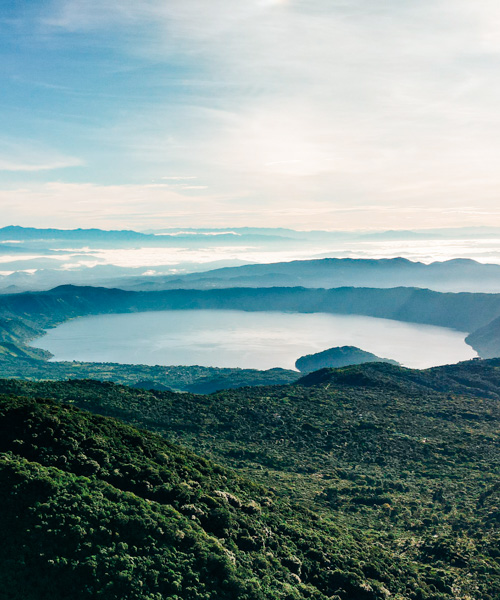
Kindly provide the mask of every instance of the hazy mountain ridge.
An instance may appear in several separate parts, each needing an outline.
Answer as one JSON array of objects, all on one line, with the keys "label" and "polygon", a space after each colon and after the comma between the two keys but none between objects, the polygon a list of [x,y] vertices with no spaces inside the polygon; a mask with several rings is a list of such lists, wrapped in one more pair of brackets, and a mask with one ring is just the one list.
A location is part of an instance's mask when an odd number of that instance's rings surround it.
[{"label": "hazy mountain ridge", "polygon": [[67,240],[85,240],[98,239],[131,240],[129,239],[141,240],[149,236],[132,230],[111,230],[109,231],[96,228],[90,229],[85,229],[79,228],[70,230],[54,228],[39,228],[16,226],[7,226],[0,229],[0,240],[11,241],[11,240],[20,241],[34,240],[36,241],[49,240],[51,241],[60,239]]},{"label": "hazy mountain ridge", "polygon": [[[357,232],[333,231],[296,231],[278,228],[170,229],[143,233],[124,230],[109,231],[96,229],[40,229],[9,226],[0,229],[0,252],[6,259],[0,266],[0,293],[7,293],[49,289],[61,284],[92,285],[140,290],[157,290],[188,286],[193,288],[286,286],[325,287],[353,286],[374,287],[415,286],[445,291],[500,292],[499,266],[458,259],[426,264],[433,254],[432,244],[443,243],[445,248],[435,248],[434,255],[447,257],[446,240],[474,239],[478,241],[499,235],[496,228],[465,228],[449,230]],[[392,256],[394,240],[402,240],[401,253],[411,257],[412,253],[404,252],[404,242],[421,248],[413,259],[371,259],[364,256]],[[220,272],[217,267],[232,267],[265,262],[248,271]],[[488,261],[488,245],[485,241],[483,253],[476,254],[478,249],[468,255]],[[186,274],[210,270],[215,271],[209,278],[198,275],[184,280]],[[345,256],[347,244],[351,246],[354,258],[324,258],[330,256]],[[215,253],[213,263],[206,263],[206,251]],[[430,245],[422,259],[422,244],[426,239]],[[275,262],[274,256],[283,261],[285,256],[292,262]],[[120,257],[115,250],[124,250]]]},{"label": "hazy mountain ridge", "polygon": [[403,240],[409,237],[428,238],[447,238],[458,239],[476,236],[495,236],[500,234],[500,228],[483,226],[435,228],[408,230],[379,230],[375,231],[361,230],[301,230],[279,227],[212,227],[208,228],[176,227],[149,230],[140,232],[136,230],[111,230],[96,228],[78,228],[72,229],[27,227],[15,225],[0,227],[0,240],[50,239],[61,238],[65,239],[86,237],[88,239],[92,237],[126,238],[135,236],[140,237],[160,235],[171,235],[175,236],[184,234],[193,235],[219,235],[228,234],[245,236],[250,235],[299,238],[314,237],[329,239],[336,237],[344,239],[360,239],[376,237],[391,240]]},{"label": "hazy mountain ridge", "polygon": [[469,259],[455,259],[427,264],[408,260],[403,258],[377,259],[326,258],[323,259],[306,260],[277,263],[244,265],[237,267],[229,267],[181,276],[164,276],[128,278],[117,281],[117,286],[125,289],[141,291],[182,288],[199,289],[238,287],[295,287],[299,286],[311,288],[362,287],[390,288],[395,287],[415,287],[428,288],[440,291],[500,291],[500,265],[479,263]]}]

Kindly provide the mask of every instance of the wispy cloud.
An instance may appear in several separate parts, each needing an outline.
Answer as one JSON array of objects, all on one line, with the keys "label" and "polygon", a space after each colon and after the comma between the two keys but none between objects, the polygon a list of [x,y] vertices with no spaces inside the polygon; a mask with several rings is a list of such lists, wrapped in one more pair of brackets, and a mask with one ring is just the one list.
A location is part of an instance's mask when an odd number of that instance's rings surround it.
[{"label": "wispy cloud", "polygon": [[[83,82],[72,73],[50,72],[44,93],[67,97],[74,114],[97,116],[61,154],[83,156],[90,197],[99,196],[104,217],[111,220],[118,202],[112,189],[131,199],[123,220],[130,219],[136,197],[136,218],[150,223],[142,202],[171,223],[188,226],[189,213],[202,226],[204,219],[226,226],[247,219],[256,225],[259,213],[267,223],[301,226],[305,217],[312,226],[355,228],[360,221],[368,227],[385,219],[390,227],[429,226],[433,218],[452,223],[500,221],[495,208],[500,181],[496,158],[500,152],[500,86],[497,76],[500,59],[500,5],[490,0],[474,3],[469,0],[350,0],[250,0],[236,3],[229,0],[54,0],[38,10],[37,39],[55,52],[76,52],[69,63],[95,67]],[[82,163],[44,150],[28,157],[0,151],[0,169],[38,172]],[[82,217],[82,190],[67,188],[72,207],[64,207],[68,220],[73,207],[75,220]],[[48,193],[42,185],[28,197]],[[68,131],[76,131],[68,117]],[[156,198],[151,204],[144,191]],[[465,211],[473,203],[476,211]]]},{"label": "wispy cloud", "polygon": [[500,208],[480,209],[471,205],[467,198],[441,205],[416,203],[410,205],[398,203],[397,198],[385,203],[333,203],[327,199],[311,200],[305,205],[300,197],[288,196],[285,203],[281,197],[262,200],[257,198],[241,199],[196,189],[184,190],[165,186],[72,184],[53,182],[45,184],[32,184],[17,188],[0,190],[0,202],[3,225],[14,223],[27,226],[72,228],[76,224],[107,229],[118,228],[138,229],[176,227],[211,227],[279,225],[301,229],[364,229],[379,230],[403,228],[410,229],[435,227],[437,222],[442,227],[458,227],[465,222],[469,225],[481,225],[486,217],[488,223],[493,223],[500,218]]},{"label": "wispy cloud", "polygon": [[68,159],[57,161],[34,163],[30,163],[16,162],[5,159],[0,156],[0,171],[25,172],[35,172],[53,170],[68,168],[82,165],[82,161],[75,159],[68,158]]},{"label": "wispy cloud", "polygon": [[33,172],[48,171],[72,167],[83,166],[83,160],[70,156],[65,156],[35,140],[0,139],[0,171],[21,172]]}]

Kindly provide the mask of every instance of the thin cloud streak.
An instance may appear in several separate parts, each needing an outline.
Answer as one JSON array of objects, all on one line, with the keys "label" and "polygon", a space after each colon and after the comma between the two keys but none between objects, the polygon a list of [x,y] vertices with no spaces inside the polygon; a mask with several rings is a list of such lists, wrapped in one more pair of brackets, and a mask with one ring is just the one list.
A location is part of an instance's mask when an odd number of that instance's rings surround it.
[{"label": "thin cloud streak", "polygon": [[54,150],[35,140],[19,140],[4,138],[0,138],[0,171],[15,172],[23,172],[34,173],[42,171],[49,171],[83,166],[83,160],[72,156],[66,156]]},{"label": "thin cloud streak", "polygon": [[0,157],[0,171],[25,172],[34,172],[55,170],[78,166],[81,166],[83,163],[77,159],[68,159],[64,161],[59,161],[35,164],[13,162]]},{"label": "thin cloud streak", "polygon": [[101,186],[90,184],[69,184],[54,182],[41,186],[33,185],[11,190],[0,190],[0,204],[2,208],[2,220],[4,225],[15,223],[27,226],[72,228],[75,223],[84,223],[88,226],[109,229],[121,228],[140,229],[164,227],[192,227],[194,215],[205,227],[227,227],[229,222],[236,226],[259,226],[270,223],[279,223],[284,227],[297,227],[301,229],[318,229],[377,230],[402,228],[414,229],[417,221],[422,228],[433,228],[438,221],[441,227],[458,227],[465,222],[469,225],[482,225],[485,215],[490,223],[500,216],[500,209],[485,212],[470,206],[444,208],[433,206],[387,204],[333,205],[326,201],[311,202],[306,206],[300,201],[289,201],[286,206],[279,200],[272,202],[235,202],[232,197],[200,194],[205,190],[193,190],[188,196],[181,190],[163,186],[153,187],[147,185]]}]

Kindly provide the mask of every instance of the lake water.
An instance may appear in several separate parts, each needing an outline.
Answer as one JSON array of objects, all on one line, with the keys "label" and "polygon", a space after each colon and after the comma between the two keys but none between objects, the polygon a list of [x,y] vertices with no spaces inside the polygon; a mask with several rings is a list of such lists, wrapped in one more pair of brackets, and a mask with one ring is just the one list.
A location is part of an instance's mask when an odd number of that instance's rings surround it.
[{"label": "lake water", "polygon": [[74,319],[48,331],[47,335],[32,344],[48,350],[54,355],[53,360],[70,361],[133,363],[152,365],[193,365],[266,369],[276,367],[292,369],[300,356],[317,352],[336,346],[353,345],[382,357],[395,359],[406,367],[421,368],[452,363],[473,358],[477,353],[463,341],[467,334],[444,328],[354,315],[313,314],[270,312],[247,312],[232,310],[180,310],[124,314],[101,315]]}]

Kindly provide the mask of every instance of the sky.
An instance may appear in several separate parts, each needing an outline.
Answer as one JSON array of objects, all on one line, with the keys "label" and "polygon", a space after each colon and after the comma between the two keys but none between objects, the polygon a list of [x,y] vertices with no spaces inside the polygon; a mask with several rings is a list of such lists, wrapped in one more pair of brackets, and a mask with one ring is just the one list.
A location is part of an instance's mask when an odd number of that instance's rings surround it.
[{"label": "sky", "polygon": [[0,8],[0,224],[64,228],[85,227],[145,229],[175,227],[283,226],[298,229],[403,229],[478,225],[499,226],[500,152],[500,3],[488,0],[152,0],[10,0]]}]

